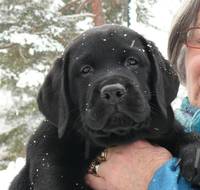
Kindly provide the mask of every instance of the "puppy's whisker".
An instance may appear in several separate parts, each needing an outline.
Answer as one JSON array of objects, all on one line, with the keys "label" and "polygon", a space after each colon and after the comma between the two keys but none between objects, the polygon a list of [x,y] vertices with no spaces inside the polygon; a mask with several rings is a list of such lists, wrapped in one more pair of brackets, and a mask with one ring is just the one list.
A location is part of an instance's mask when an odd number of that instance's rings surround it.
[{"label": "puppy's whisker", "polygon": [[154,104],[150,102],[149,104],[151,107],[152,108],[155,110],[155,109],[158,110],[159,110],[157,106]]},{"label": "puppy's whisker", "polygon": [[79,110],[79,113],[75,119],[75,123],[76,122],[74,126],[75,129],[76,125],[76,124],[80,124],[80,122],[83,124],[79,125],[78,125],[77,129],[76,127],[77,132],[83,131],[82,130],[86,124],[85,124],[83,120],[82,122],[81,113],[82,115],[84,111],[85,113],[85,108],[86,107],[82,106],[82,109]]},{"label": "puppy's whisker", "polygon": [[153,96],[156,96],[158,94],[155,92],[150,91],[149,94]]},{"label": "puppy's whisker", "polygon": [[157,106],[150,102],[151,103],[149,103],[152,111],[155,111],[155,113],[159,113],[160,111]]},{"label": "puppy's whisker", "polygon": [[[79,125],[81,122],[81,116],[79,113],[76,118],[74,120],[73,127],[72,125],[70,130],[73,131],[74,130],[79,131],[79,126],[81,125]],[[78,126],[78,127],[77,128],[77,126]]]},{"label": "puppy's whisker", "polygon": [[69,114],[74,114],[72,113],[76,112],[80,110],[77,108],[73,108],[75,109],[70,109],[69,112]]},{"label": "puppy's whisker", "polygon": [[80,112],[80,113],[84,112],[87,108],[88,110],[87,105],[83,105],[79,108],[75,107],[75,108],[69,110],[69,114],[73,114],[75,112]]},{"label": "puppy's whisker", "polygon": [[81,108],[80,109],[76,109],[78,113],[77,115],[76,113],[76,117],[74,119],[74,124],[72,128],[74,129],[72,130],[75,130],[79,132],[83,129],[80,128],[83,127],[82,124],[79,123],[83,123],[81,116],[86,110],[85,111],[85,106],[81,106]]}]

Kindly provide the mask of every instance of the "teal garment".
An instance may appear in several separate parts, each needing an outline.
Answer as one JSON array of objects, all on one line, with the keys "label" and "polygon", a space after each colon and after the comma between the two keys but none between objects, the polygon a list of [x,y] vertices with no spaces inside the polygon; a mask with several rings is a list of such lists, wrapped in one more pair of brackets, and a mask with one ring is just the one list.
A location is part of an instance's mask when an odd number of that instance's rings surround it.
[{"label": "teal garment", "polygon": [[196,189],[191,187],[191,184],[187,182],[184,178],[180,176],[180,168],[176,166],[177,162],[177,160],[176,158],[172,158],[172,159],[166,162],[162,167],[158,169],[154,175],[154,176],[149,185],[148,190],[198,190]]},{"label": "teal garment", "polygon": [[190,105],[188,97],[185,97],[182,102],[180,109],[175,110],[175,116],[178,121],[183,125],[186,132],[193,132],[191,131],[199,132],[200,134],[200,109],[196,107]]},{"label": "teal garment", "polygon": [[[152,179],[149,185],[148,190],[200,190],[200,188],[192,188],[190,183],[187,182],[180,174],[180,169],[178,165],[177,167],[177,158],[173,158],[167,162],[161,167],[157,170]],[[200,132],[200,109],[191,105],[189,101],[188,97],[185,97],[182,102],[180,109],[176,110],[175,112],[175,116],[178,121],[183,125],[186,132],[190,132],[194,131],[196,132]]]}]

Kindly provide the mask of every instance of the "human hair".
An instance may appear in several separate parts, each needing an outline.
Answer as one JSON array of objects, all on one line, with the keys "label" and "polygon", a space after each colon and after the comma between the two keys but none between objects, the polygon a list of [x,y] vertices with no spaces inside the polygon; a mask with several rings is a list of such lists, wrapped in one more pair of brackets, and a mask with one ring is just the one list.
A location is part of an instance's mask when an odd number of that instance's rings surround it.
[{"label": "human hair", "polygon": [[185,31],[196,24],[198,16],[198,12],[200,11],[200,0],[186,0],[185,5],[181,8],[181,12],[178,13],[177,17],[169,35],[168,46],[168,57],[170,62],[174,67],[179,77],[180,82],[184,85],[185,85],[186,81],[185,62],[184,63],[185,58],[185,54],[186,46],[185,48],[186,35]]}]

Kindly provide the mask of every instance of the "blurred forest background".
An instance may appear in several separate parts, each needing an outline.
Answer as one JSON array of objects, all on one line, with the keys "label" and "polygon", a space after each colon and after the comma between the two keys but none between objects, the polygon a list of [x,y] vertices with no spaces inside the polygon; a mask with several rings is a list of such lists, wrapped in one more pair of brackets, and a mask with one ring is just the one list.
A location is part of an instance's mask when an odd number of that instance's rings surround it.
[{"label": "blurred forest background", "polygon": [[[0,0],[0,79],[0,169],[4,169],[10,161],[15,159],[20,156],[25,156],[25,145],[29,137],[38,126],[43,118],[37,109],[36,99],[39,88],[42,83],[44,78],[56,57],[60,55],[69,42],[76,36],[87,29],[104,23],[116,23],[128,26],[130,22],[129,5],[132,0]],[[136,21],[155,27],[148,21],[151,17],[151,8],[158,0],[133,0],[135,9],[131,16],[135,17]]]}]

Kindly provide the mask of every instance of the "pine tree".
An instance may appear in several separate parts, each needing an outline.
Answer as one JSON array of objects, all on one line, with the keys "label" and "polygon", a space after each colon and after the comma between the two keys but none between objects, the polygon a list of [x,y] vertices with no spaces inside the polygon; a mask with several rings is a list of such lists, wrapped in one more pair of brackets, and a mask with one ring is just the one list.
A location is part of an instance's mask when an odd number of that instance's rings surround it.
[{"label": "pine tree", "polygon": [[[57,56],[60,56],[67,45],[72,39],[85,29],[81,29],[77,27],[79,22],[89,18],[92,19],[98,10],[103,15],[99,15],[103,20],[97,20],[90,23],[90,27],[100,24],[107,23],[117,23],[122,24],[127,21],[124,15],[125,6],[124,1],[116,0],[91,1],[75,0],[23,0],[1,0],[0,7],[0,58],[0,86],[1,92],[5,91],[11,93],[12,97],[12,105],[3,110],[0,108],[1,113],[0,118],[1,123],[0,130],[0,169],[5,167],[9,161],[14,159],[19,156],[25,156],[25,145],[29,137],[38,126],[43,118],[39,112],[36,103],[36,99],[39,88],[46,74]],[[1,128],[2,124],[8,126],[7,130],[2,132]],[[96,3],[101,3],[99,7],[95,7]]]},{"label": "pine tree", "polygon": [[[45,74],[49,69],[55,58],[61,54],[64,48],[70,40],[76,36],[79,32],[75,30],[76,22],[81,18],[63,16],[59,11],[54,10],[52,5],[54,1],[48,0],[44,1],[20,0],[16,1],[10,0],[4,0],[0,5],[0,14],[1,18],[0,27],[0,50],[1,62],[0,60],[1,77],[0,88],[12,93],[13,105],[6,110],[3,110],[0,119],[4,120],[5,125],[9,126],[9,131],[0,134],[0,151],[3,152],[0,158],[0,164],[4,166],[6,162],[16,158],[18,156],[24,156],[24,145],[30,135],[38,125],[43,117],[39,114],[36,103],[37,92]],[[27,84],[23,82],[22,78],[27,78]],[[33,78],[37,75],[37,80]]]},{"label": "pine tree", "polygon": [[[130,18],[133,17],[135,18],[135,22],[145,24],[143,25],[147,25],[155,28],[157,27],[152,25],[151,24],[149,21],[151,17],[152,19],[152,14],[151,9],[156,2],[157,4],[157,0],[129,0],[129,4],[132,4],[132,7],[135,7],[134,13],[133,12],[133,10],[130,14],[130,11],[128,15],[129,16],[128,20],[129,26],[130,24]],[[129,15],[132,14],[133,14],[135,15]],[[132,24],[134,25],[133,22]]]}]

